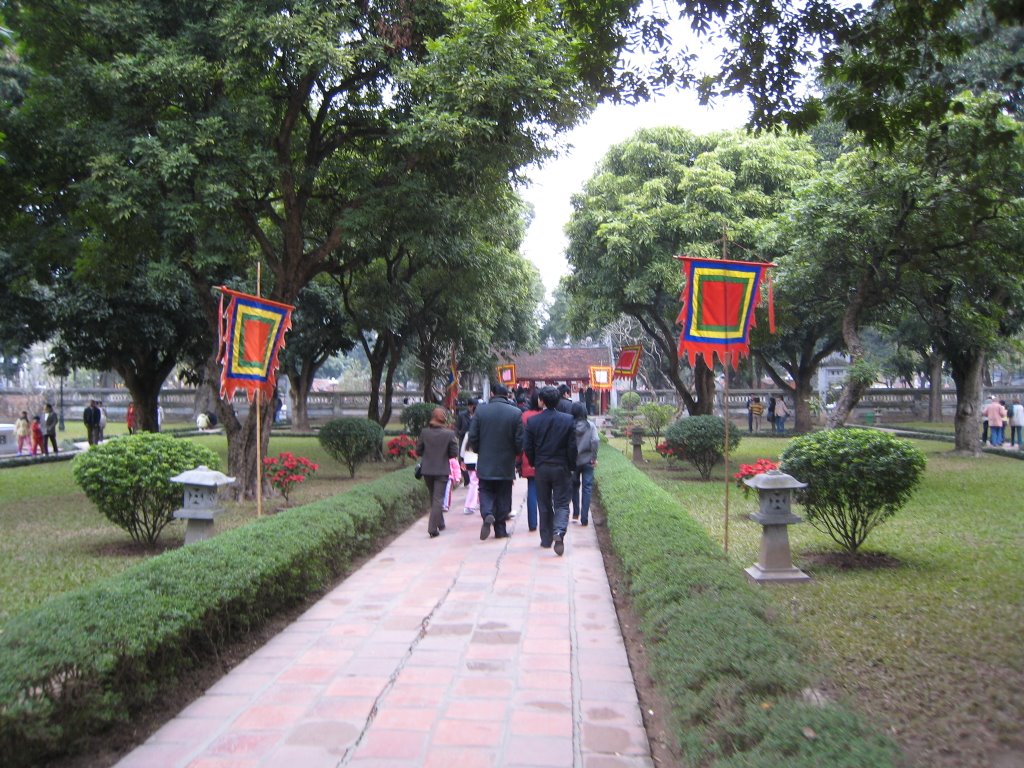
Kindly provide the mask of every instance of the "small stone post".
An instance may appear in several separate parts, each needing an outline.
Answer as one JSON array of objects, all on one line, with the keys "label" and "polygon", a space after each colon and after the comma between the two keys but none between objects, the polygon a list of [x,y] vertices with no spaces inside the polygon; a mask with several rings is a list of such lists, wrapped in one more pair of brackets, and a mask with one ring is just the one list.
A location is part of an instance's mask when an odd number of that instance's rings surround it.
[{"label": "small stone post", "polygon": [[185,486],[183,507],[174,512],[173,517],[187,520],[184,542],[186,545],[209,538],[213,535],[215,518],[223,509],[217,504],[217,494],[219,486],[233,484],[235,479],[215,470],[211,470],[204,465],[170,478],[171,482],[180,483]]},{"label": "small stone post", "polygon": [[803,521],[791,513],[792,492],[807,485],[776,469],[744,479],[744,484],[758,491],[759,511],[750,517],[763,525],[759,559],[757,563],[745,569],[748,578],[757,583],[778,582],[805,582],[811,580],[807,574],[793,566],[787,526]]},{"label": "small stone post", "polygon": [[633,427],[631,433],[631,443],[633,450],[632,460],[634,464],[639,464],[643,463],[642,449],[644,433],[643,429],[639,427]]}]

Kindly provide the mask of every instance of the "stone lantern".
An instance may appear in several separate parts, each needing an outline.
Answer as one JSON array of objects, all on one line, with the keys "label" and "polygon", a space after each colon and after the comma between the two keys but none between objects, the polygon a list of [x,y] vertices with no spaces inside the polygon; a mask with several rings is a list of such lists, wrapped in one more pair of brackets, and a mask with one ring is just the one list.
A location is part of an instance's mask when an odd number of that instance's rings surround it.
[{"label": "stone lantern", "polygon": [[811,580],[807,574],[793,566],[787,526],[803,521],[791,512],[792,497],[793,491],[807,486],[789,475],[774,469],[743,480],[744,484],[757,491],[759,500],[759,511],[750,517],[763,526],[759,561],[745,570],[751,580],[758,583],[773,582],[802,582]]},{"label": "stone lantern", "polygon": [[170,478],[171,482],[180,483],[185,485],[183,507],[173,513],[174,518],[187,520],[184,542],[186,545],[209,538],[213,535],[215,516],[223,510],[218,504],[218,490],[220,486],[233,484],[235,479],[215,470],[210,469],[203,465]]},{"label": "stone lantern", "polygon": [[642,453],[642,449],[644,434],[643,428],[638,427],[633,427],[631,431],[631,444],[633,448],[632,461],[636,464],[640,464],[644,461]]}]

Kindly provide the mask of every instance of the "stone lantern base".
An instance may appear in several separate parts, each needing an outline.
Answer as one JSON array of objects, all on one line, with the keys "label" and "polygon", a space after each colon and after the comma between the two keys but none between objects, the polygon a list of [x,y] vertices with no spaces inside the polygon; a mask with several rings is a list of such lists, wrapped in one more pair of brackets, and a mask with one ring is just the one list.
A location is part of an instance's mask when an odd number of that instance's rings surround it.
[{"label": "stone lantern base", "polygon": [[187,545],[210,538],[215,534],[215,515],[221,510],[203,509],[179,509],[173,513],[174,518],[187,520],[183,544]]},{"label": "stone lantern base", "polygon": [[759,562],[745,569],[748,578],[757,583],[776,582],[809,582],[811,577],[793,565],[788,535],[787,524],[763,524]]}]

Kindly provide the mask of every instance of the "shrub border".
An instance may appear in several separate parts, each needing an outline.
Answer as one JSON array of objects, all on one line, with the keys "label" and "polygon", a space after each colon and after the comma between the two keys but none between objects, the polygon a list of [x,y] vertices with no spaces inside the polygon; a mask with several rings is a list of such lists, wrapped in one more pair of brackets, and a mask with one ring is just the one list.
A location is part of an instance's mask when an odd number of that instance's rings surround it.
[{"label": "shrub border", "polygon": [[806,661],[812,650],[787,626],[772,615],[767,601],[727,559],[700,524],[686,513],[681,503],[640,472],[618,450],[608,450],[596,469],[596,486],[601,510],[605,515],[614,552],[621,564],[649,654],[651,676],[671,707],[670,721],[682,750],[683,765],[746,766],[787,766],[791,768],[859,768],[868,764],[880,768],[897,764],[897,747],[878,730],[863,723],[851,709],[835,702],[811,703],[803,694],[820,676]]},{"label": "shrub border", "polygon": [[98,735],[154,701],[181,677],[275,615],[325,590],[350,569],[355,559],[374,550],[383,536],[406,528],[428,505],[425,488],[408,467],[338,496],[288,510],[200,542],[153,557],[115,576],[49,600],[40,607],[11,618],[0,633],[0,753],[10,767],[35,765],[60,754],[74,753],[88,737]]}]

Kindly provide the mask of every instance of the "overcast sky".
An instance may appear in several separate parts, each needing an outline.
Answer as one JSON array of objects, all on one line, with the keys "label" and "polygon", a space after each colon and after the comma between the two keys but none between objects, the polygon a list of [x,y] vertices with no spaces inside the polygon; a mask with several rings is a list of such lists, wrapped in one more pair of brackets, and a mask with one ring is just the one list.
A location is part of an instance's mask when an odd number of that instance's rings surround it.
[{"label": "overcast sky", "polygon": [[570,133],[567,140],[571,148],[539,170],[533,169],[529,174],[532,183],[522,194],[535,207],[535,217],[527,234],[522,251],[540,270],[549,299],[559,280],[568,270],[564,255],[566,243],[563,229],[570,216],[570,196],[582,190],[585,181],[591,176],[597,164],[611,146],[621,142],[641,128],[664,126],[679,126],[698,133],[705,133],[743,126],[748,112],[748,102],[742,98],[721,101],[713,107],[701,107],[691,92],[674,92],[654,101],[635,106],[619,105],[600,105],[588,122]]}]

